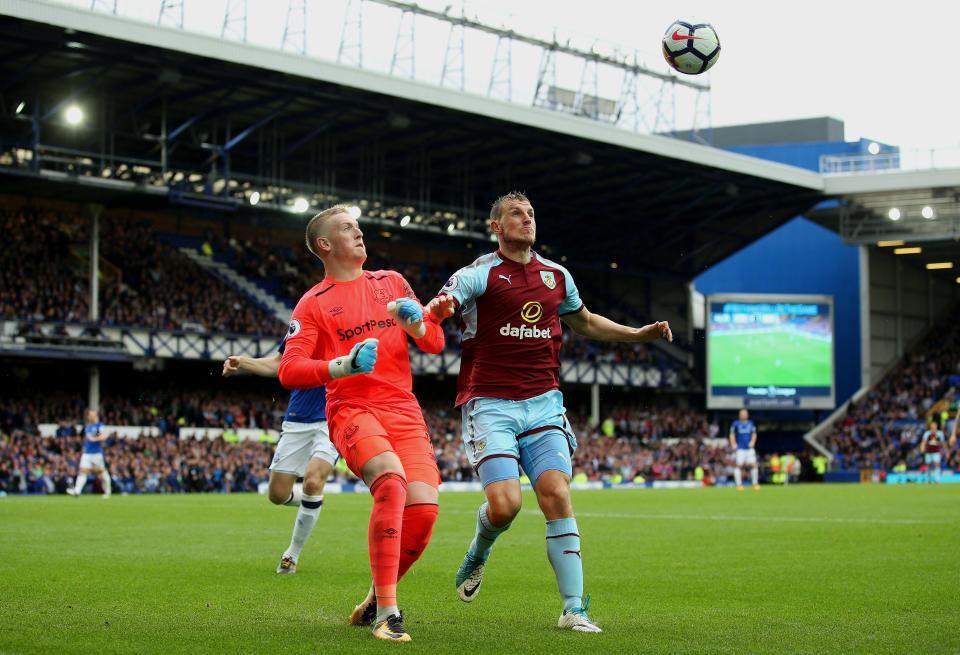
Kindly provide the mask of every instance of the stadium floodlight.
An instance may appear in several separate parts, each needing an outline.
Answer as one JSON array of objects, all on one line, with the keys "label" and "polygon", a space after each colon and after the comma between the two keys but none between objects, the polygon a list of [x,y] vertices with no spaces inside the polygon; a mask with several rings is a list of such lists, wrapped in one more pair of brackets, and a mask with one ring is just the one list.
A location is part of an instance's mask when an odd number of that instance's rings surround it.
[{"label": "stadium floodlight", "polygon": [[868,145],[867,149],[870,155],[875,155],[879,154],[880,150],[880,146],[878,143],[872,142]]},{"label": "stadium floodlight", "polygon": [[259,191],[253,191],[249,197],[249,201],[250,205],[255,206],[258,204],[261,198],[261,195]]},{"label": "stadium floodlight", "polygon": [[309,203],[307,199],[303,197],[297,197],[294,201],[293,206],[293,210],[298,213],[302,213],[306,212],[309,208]]},{"label": "stadium floodlight", "polygon": [[455,229],[455,224],[452,222],[447,225],[446,231],[449,233],[453,233]]},{"label": "stadium floodlight", "polygon": [[348,207],[347,212],[350,217],[356,220],[361,216],[361,209],[356,205]]},{"label": "stadium floodlight", "polygon": [[82,109],[77,104],[70,104],[65,111],[64,116],[67,123],[73,126],[77,126],[82,122],[84,117]]},{"label": "stadium floodlight", "polygon": [[400,227],[404,227],[408,226],[411,221],[411,216],[409,215],[405,215],[401,218],[400,223]]},{"label": "stadium floodlight", "polygon": [[25,106],[25,101],[21,101],[17,106],[15,110],[15,114],[18,115],[24,110]]},{"label": "stadium floodlight", "polygon": [[924,206],[921,211],[921,214],[924,219],[931,219],[935,218],[935,212],[931,206]]},{"label": "stadium floodlight", "polygon": [[890,220],[895,221],[899,221],[902,215],[898,207],[892,207],[888,212],[888,216]]},{"label": "stadium floodlight", "polygon": [[922,247],[904,247],[902,248],[894,248],[894,255],[918,254],[922,253]]},{"label": "stadium floodlight", "polygon": [[931,270],[953,269],[953,262],[932,262],[926,264],[926,269]]},{"label": "stadium floodlight", "polygon": [[902,246],[906,243],[902,240],[882,240],[877,242],[877,246],[882,248],[885,247],[895,247]]},{"label": "stadium floodlight", "polygon": [[618,269],[619,266],[617,262],[611,262],[610,264],[610,268],[613,269]]}]

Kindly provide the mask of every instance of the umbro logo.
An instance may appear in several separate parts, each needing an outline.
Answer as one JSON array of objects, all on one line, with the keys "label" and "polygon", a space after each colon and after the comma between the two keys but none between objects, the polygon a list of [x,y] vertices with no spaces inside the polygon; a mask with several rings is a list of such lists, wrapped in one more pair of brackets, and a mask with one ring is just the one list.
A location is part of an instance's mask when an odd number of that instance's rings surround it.
[{"label": "umbro logo", "polygon": [[383,529],[384,534],[390,537],[393,537],[395,536],[400,532],[394,528],[391,527],[384,530]]},{"label": "umbro logo", "polygon": [[329,311],[329,314],[333,316],[337,316],[343,313],[344,309],[342,306],[334,306],[336,307],[332,307]]},{"label": "umbro logo", "polygon": [[505,275],[501,274],[500,273],[499,278],[505,280],[512,286],[512,280],[511,282],[512,275]]}]

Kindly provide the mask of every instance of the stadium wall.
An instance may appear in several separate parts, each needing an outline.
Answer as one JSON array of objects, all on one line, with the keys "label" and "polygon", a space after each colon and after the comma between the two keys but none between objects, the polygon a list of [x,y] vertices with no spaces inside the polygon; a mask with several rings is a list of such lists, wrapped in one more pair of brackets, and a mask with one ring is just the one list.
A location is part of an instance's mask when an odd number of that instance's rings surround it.
[{"label": "stadium wall", "polygon": [[870,248],[869,253],[869,291],[870,383],[876,383],[891,366],[946,313],[954,307],[957,301],[957,286],[953,281],[953,275],[945,276],[924,270],[882,249]]},{"label": "stadium wall", "polygon": [[818,172],[820,171],[820,156],[825,155],[869,155],[868,147],[873,143],[877,143],[882,153],[891,153],[898,152],[899,148],[867,139],[852,142],[840,141],[817,141],[801,143],[753,145],[725,147],[730,151],[763,159],[771,160]]}]

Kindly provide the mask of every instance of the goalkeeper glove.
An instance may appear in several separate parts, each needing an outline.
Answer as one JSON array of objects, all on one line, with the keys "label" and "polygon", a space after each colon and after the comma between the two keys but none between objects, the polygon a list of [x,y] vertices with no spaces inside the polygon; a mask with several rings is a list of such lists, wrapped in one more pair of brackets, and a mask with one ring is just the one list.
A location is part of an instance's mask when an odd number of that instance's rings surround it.
[{"label": "goalkeeper glove", "polygon": [[368,374],[372,372],[377,359],[378,339],[370,338],[354,345],[347,355],[329,361],[329,372],[332,379],[336,379],[352,375],[363,374]]},{"label": "goalkeeper glove", "polygon": [[423,323],[423,309],[418,302],[410,298],[402,297],[388,304],[387,311],[397,319],[402,329],[415,339],[420,339],[426,334],[426,328]]}]

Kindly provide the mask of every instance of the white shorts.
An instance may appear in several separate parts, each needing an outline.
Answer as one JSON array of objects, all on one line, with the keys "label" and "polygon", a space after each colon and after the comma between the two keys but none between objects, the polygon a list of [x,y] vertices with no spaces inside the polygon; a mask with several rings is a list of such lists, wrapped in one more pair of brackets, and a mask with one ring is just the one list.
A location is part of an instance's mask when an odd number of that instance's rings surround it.
[{"label": "white shorts", "polygon": [[304,477],[310,458],[318,458],[327,462],[333,467],[336,463],[338,454],[330,439],[327,421],[308,423],[302,423],[283,421],[281,428],[281,436],[270,467],[271,471],[291,474],[300,477]]},{"label": "white shorts", "polygon": [[104,455],[101,453],[92,454],[88,453],[83,453],[80,460],[79,467],[81,469],[97,469],[104,470],[106,469]]},{"label": "white shorts", "polygon": [[736,466],[741,467],[745,465],[756,466],[757,464],[755,449],[751,448],[742,449],[738,448],[735,455]]}]

